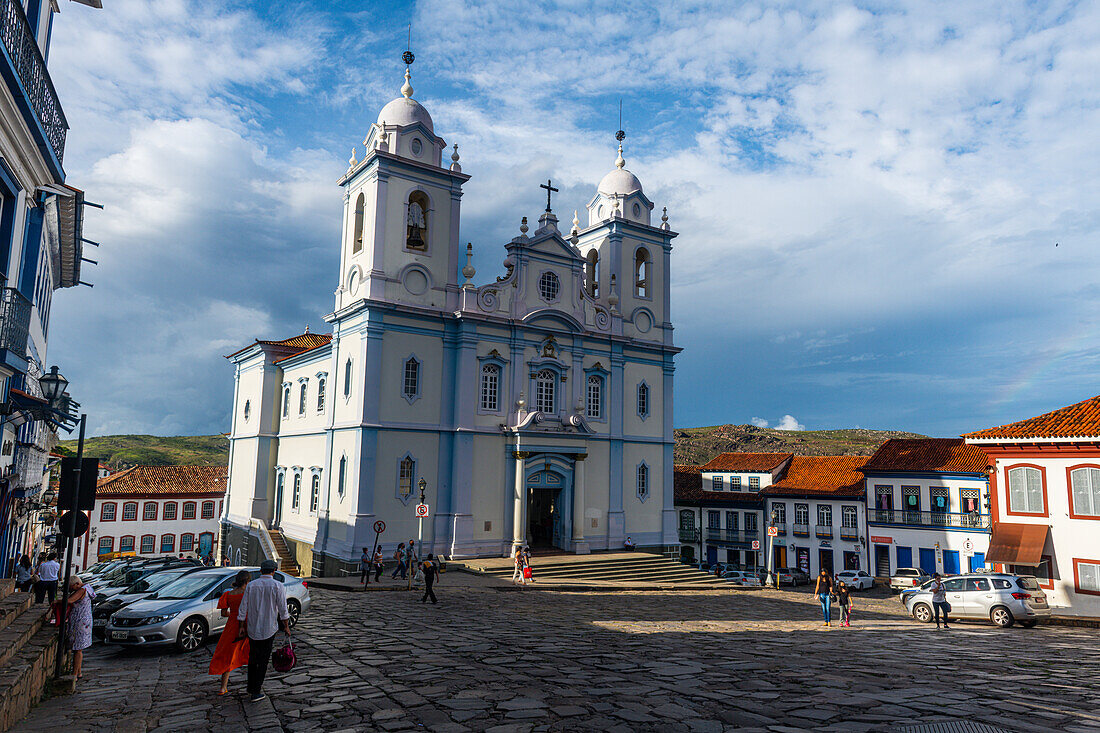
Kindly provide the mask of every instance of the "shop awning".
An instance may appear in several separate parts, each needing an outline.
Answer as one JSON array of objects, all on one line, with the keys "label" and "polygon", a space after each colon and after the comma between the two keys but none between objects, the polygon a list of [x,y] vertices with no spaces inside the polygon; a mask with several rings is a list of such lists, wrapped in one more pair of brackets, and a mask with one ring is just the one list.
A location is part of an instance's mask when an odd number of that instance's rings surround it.
[{"label": "shop awning", "polygon": [[1001,522],[995,525],[990,541],[989,548],[985,558],[987,562],[1036,566],[1040,564],[1043,550],[1049,530],[1046,524],[1026,524]]}]

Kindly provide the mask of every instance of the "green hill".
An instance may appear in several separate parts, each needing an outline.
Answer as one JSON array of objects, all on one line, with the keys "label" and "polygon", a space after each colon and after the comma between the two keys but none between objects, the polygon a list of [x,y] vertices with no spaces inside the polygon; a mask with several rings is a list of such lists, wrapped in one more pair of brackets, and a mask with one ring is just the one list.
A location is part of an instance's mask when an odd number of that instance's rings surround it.
[{"label": "green hill", "polygon": [[674,461],[678,464],[704,464],[722,452],[788,452],[800,455],[870,455],[888,438],[921,438],[926,436],[898,431],[851,429],[808,431],[789,431],[745,425],[719,425],[721,426],[675,429]]},{"label": "green hill", "polygon": [[[229,441],[223,435],[165,437],[146,435],[113,435],[85,439],[85,455],[98,458],[113,469],[117,469],[133,465],[228,465]],[[75,454],[77,446],[75,439],[60,442],[58,452]]]}]

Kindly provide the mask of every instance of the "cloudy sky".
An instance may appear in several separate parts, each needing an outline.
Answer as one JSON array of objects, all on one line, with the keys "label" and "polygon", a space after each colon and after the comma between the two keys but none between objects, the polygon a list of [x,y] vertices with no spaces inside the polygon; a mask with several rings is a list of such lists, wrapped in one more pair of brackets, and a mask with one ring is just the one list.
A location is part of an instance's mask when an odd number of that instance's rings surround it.
[{"label": "cloudy sky", "polygon": [[626,162],[679,233],[673,254],[673,302],[678,356],[676,426],[753,422],[789,428],[874,427],[949,435],[1027,417],[1100,393],[1100,185],[1100,5],[1094,3],[974,2],[558,2],[208,2],[109,0],[97,11],[64,1],[55,22],[50,67],[71,126],[65,158],[68,181],[108,208],[88,215],[86,236],[102,243],[84,277],[96,285],[56,296],[49,361],[60,364],[89,413],[91,433],[199,434],[228,430],[233,370],[222,356],[252,341],[323,329],[337,279],[341,192],[334,184],[383,104],[399,94],[407,22],[413,25],[413,86],[448,143],[459,142],[466,184],[461,238],[475,243],[480,281],[494,277],[521,216],[537,216],[545,178],[559,182],[558,213],[581,209],[613,162],[619,99],[623,99]]}]

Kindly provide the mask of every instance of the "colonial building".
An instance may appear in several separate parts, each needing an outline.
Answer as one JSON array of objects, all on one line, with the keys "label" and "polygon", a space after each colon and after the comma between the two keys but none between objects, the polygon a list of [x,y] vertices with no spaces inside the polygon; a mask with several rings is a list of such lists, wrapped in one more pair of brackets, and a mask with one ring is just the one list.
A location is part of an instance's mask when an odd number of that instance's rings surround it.
[{"label": "colonial building", "polygon": [[1032,418],[963,435],[967,443],[983,450],[994,469],[989,475],[992,510],[992,534],[986,561],[1006,570],[1036,575],[1056,612],[1100,618],[1100,542],[1096,534],[1100,527],[1100,396]]},{"label": "colonial building", "polygon": [[899,567],[920,567],[929,573],[956,574],[962,571],[975,571],[985,566],[990,527],[987,455],[979,449],[958,439],[892,439],[885,442],[861,469],[866,478],[867,538],[871,552],[871,574],[882,577],[893,575]]},{"label": "colonial building", "polygon": [[534,228],[523,218],[516,236],[506,243],[503,274],[475,286],[470,245],[460,246],[460,207],[467,174],[436,130],[430,114],[414,97],[408,68],[400,96],[385,105],[367,131],[362,160],[354,150],[342,186],[344,210],[334,310],[325,317],[332,334],[305,334],[284,340],[258,340],[229,356],[235,368],[228,500],[223,522],[226,546],[255,560],[276,529],[302,567],[330,575],[355,566],[362,547],[372,545],[376,520],[387,524],[381,541],[388,549],[419,534],[414,510],[422,489],[431,514],[424,524],[424,551],[463,556],[502,555],[525,543],[580,553],[621,546],[627,534],[641,547],[672,550],[678,542],[673,500],[672,424],[673,346],[669,293],[672,238],[666,215],[654,222],[654,204],[625,165],[621,143],[611,171],[595,186],[584,217],[561,229],[546,185],[547,205]]},{"label": "colonial building", "polygon": [[119,552],[151,557],[180,554],[204,557],[211,554],[220,559],[216,542],[226,489],[227,469],[223,466],[135,466],[97,480],[96,505],[90,516],[90,528],[82,563],[84,567],[96,562],[98,557]]}]

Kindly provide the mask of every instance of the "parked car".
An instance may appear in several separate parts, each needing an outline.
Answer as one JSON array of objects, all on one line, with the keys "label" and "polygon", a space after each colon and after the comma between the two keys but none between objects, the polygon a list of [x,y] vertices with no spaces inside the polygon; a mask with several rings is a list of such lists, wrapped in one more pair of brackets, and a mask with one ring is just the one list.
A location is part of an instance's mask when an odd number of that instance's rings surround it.
[{"label": "parked car", "polygon": [[845,570],[837,573],[835,577],[836,581],[843,581],[850,589],[861,590],[873,588],[874,580],[866,571]]},{"label": "parked car", "polygon": [[122,593],[142,579],[165,570],[180,568],[184,569],[202,567],[197,562],[184,560],[172,560],[167,562],[160,563],[144,564],[130,567],[111,583],[103,584],[98,584],[93,581],[92,585],[96,592],[96,602],[102,603],[116,595]]},{"label": "parked car", "polygon": [[796,586],[809,584],[810,580],[809,574],[797,568],[781,568],[776,572],[790,576],[792,580],[791,584]]},{"label": "parked car", "polygon": [[736,570],[727,570],[722,574],[721,578],[731,581],[734,585],[760,587],[762,584],[758,574],[751,572]]},{"label": "parked car", "polygon": [[930,575],[922,569],[918,568],[898,568],[893,576],[890,577],[890,588],[894,590],[908,589],[919,586],[931,579]]},{"label": "parked car", "polygon": [[159,569],[147,575],[118,593],[108,597],[98,594],[92,604],[93,635],[102,639],[107,623],[111,615],[134,602],[154,596],[158,590],[184,575],[201,570],[202,566],[185,566],[168,569]]},{"label": "parked car", "polygon": [[[1017,622],[1027,628],[1034,627],[1040,620],[1049,617],[1051,613],[1046,596],[1035,577],[997,573],[954,576],[943,580],[947,600],[951,607],[950,618],[986,619],[1005,629]],[[926,623],[934,619],[931,588],[931,584],[915,592],[907,594],[906,603],[907,610],[919,621]]]},{"label": "parked car", "polygon": [[[254,579],[259,576],[259,568],[224,567],[220,568],[206,568],[184,575],[160,589],[155,597],[135,602],[112,615],[105,629],[105,643],[132,646],[176,645],[181,651],[190,652],[200,647],[208,637],[220,633],[227,621],[216,607],[220,595],[231,587],[236,573],[243,569],[249,570]],[[285,584],[291,626],[296,624],[301,614],[308,611],[311,601],[306,583],[298,578],[275,571],[274,578]]]},{"label": "parked car", "polygon": [[109,576],[113,579],[119,575],[123,569],[139,562],[145,562],[144,558],[130,556],[132,557],[119,558],[102,563],[98,563],[87,570],[77,575],[85,582],[97,580],[101,582]]}]

